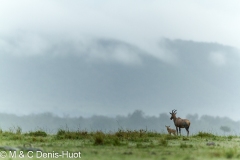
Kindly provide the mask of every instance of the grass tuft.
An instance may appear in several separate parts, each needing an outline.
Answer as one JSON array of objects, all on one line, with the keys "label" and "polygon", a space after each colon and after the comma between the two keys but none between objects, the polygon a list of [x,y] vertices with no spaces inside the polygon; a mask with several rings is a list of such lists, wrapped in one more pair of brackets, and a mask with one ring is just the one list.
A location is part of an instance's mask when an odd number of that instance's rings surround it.
[{"label": "grass tuft", "polygon": [[191,144],[181,143],[180,146],[180,148],[193,148],[193,145]]},{"label": "grass tuft", "polygon": [[43,131],[39,130],[37,131],[29,131],[31,132],[24,134],[26,135],[38,137],[47,137],[47,133]]},{"label": "grass tuft", "polygon": [[161,138],[159,141],[159,145],[161,146],[165,146],[164,147],[168,146],[168,140],[167,142],[166,138]]},{"label": "grass tuft", "polygon": [[228,159],[230,159],[234,157],[234,151],[231,149],[225,152],[225,157]]},{"label": "grass tuft", "polygon": [[97,134],[95,137],[94,141],[94,145],[103,145],[104,143],[104,138],[102,134]]},{"label": "grass tuft", "polygon": [[212,138],[216,137],[214,134],[206,132],[200,132],[196,135],[195,136],[195,137],[208,138]]},{"label": "grass tuft", "polygon": [[178,136],[173,136],[168,134],[164,136],[166,140],[177,140],[178,138]]}]

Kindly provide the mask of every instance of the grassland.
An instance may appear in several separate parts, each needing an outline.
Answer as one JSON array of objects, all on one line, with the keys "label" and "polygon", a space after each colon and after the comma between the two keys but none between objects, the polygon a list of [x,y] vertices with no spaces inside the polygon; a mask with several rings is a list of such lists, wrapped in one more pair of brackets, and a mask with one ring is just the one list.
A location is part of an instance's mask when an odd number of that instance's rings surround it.
[{"label": "grassland", "polygon": [[[19,156],[23,155],[25,159],[73,159],[100,160],[107,160],[111,159],[116,160],[129,160],[127,159],[136,160],[140,159],[173,160],[192,160],[215,159],[240,159],[240,137],[236,136],[217,136],[210,133],[200,132],[198,134],[187,137],[185,136],[173,136],[150,131],[138,130],[131,131],[127,130],[118,130],[117,132],[105,133],[100,131],[96,132],[59,130],[55,135],[47,134],[42,130],[25,133],[21,133],[21,128],[16,128],[16,130],[6,131],[0,131],[0,159],[4,152],[7,154],[5,159],[24,159]],[[62,155],[60,154],[65,153],[62,157],[57,157],[56,154]],[[14,158],[14,154],[10,155],[10,151],[12,153],[17,152]],[[81,155],[78,154],[80,151]]]}]

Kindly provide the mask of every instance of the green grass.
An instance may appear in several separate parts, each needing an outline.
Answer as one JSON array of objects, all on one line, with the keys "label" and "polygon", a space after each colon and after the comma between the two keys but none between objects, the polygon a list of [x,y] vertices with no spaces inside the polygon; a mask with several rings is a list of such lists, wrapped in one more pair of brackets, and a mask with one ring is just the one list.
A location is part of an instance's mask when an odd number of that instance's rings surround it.
[{"label": "green grass", "polygon": [[[240,136],[218,136],[210,133],[202,132],[188,137],[184,136],[174,136],[150,131],[138,130],[119,130],[113,133],[105,133],[101,131],[94,132],[80,131],[72,131],[60,129],[56,134],[50,135],[42,131],[33,131],[26,133],[22,133],[21,129],[17,127],[17,130],[3,131],[0,132],[0,151],[6,151],[8,154],[10,149],[18,148],[17,155],[23,150],[25,157],[32,148],[44,150],[45,154],[51,153],[48,155],[65,152],[72,153],[72,156],[76,156],[78,152],[81,152],[81,159],[95,160],[103,160],[114,159],[112,160],[130,159],[135,160],[140,159],[181,160],[197,160],[208,159],[212,160],[221,159],[240,159]],[[29,153],[34,157],[30,159],[54,159],[53,157],[43,158],[36,158],[38,152],[34,151]],[[65,156],[64,158],[60,157],[60,159],[72,159]],[[10,158],[8,157],[4,159],[22,159],[20,158]],[[214,145],[207,145],[208,143]],[[27,157],[23,158],[27,160]]]}]

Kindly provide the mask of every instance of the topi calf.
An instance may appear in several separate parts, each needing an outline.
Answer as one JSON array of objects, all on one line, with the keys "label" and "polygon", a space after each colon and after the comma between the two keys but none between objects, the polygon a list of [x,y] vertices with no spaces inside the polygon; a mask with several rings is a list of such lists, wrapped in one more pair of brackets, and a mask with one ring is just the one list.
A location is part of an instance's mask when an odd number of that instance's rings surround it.
[{"label": "topi calf", "polygon": [[166,126],[165,124],[165,128],[166,127],[169,134],[172,135],[170,134],[176,135],[176,130],[175,129],[171,129],[170,126]]}]

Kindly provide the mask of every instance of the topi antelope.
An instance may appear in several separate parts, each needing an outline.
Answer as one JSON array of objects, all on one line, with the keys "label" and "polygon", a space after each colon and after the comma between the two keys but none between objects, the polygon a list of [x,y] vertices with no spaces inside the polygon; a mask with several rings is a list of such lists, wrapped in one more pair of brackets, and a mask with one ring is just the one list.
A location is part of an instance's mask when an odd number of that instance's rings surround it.
[{"label": "topi antelope", "polygon": [[172,114],[170,111],[171,116],[170,120],[174,120],[173,121],[176,127],[177,134],[178,136],[178,129],[179,127],[179,132],[181,136],[181,128],[185,128],[187,132],[187,136],[189,136],[189,132],[190,122],[188,119],[181,119],[179,116],[177,119],[176,114],[177,114],[176,111],[178,110],[172,110]]},{"label": "topi antelope", "polygon": [[169,134],[171,135],[171,133],[174,135],[176,135],[176,130],[175,129],[171,129],[170,126],[166,126],[165,124],[165,128],[166,127]]}]

